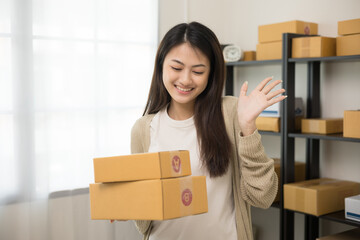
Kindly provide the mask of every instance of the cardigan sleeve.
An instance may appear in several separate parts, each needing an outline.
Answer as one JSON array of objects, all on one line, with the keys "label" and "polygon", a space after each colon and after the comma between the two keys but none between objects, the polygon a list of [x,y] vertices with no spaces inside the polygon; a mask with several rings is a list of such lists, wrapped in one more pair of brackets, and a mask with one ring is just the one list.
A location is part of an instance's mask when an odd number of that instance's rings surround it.
[{"label": "cardigan sleeve", "polygon": [[[147,124],[146,118],[143,117],[136,121],[131,131],[131,152],[132,154],[139,153],[143,153],[148,151],[148,149],[146,149],[146,142],[147,140],[145,136],[147,136],[146,130],[147,131],[149,131],[149,128],[147,128]],[[134,220],[136,227],[141,234],[145,235],[150,228],[151,224],[151,221],[147,220]]]},{"label": "cardigan sleeve", "polygon": [[240,156],[241,162],[240,166],[241,170],[240,192],[245,201],[256,207],[267,208],[272,204],[277,193],[278,183],[278,179],[274,169],[274,161],[267,156],[261,142],[261,136],[257,130],[251,135],[244,137],[240,137],[240,132],[237,133],[238,143],[238,151]]},{"label": "cardigan sleeve", "polygon": [[270,207],[277,193],[278,183],[278,179],[274,169],[274,161],[266,155],[264,148],[261,141],[261,136],[257,130],[251,135],[245,137],[241,136],[241,130],[238,122],[237,107],[237,98],[232,97],[231,100],[228,99],[229,104],[226,104],[228,108],[226,112],[231,116],[227,116],[232,123],[233,127],[233,138],[235,141],[236,154],[235,159],[240,164],[235,164],[240,167],[239,174],[241,176],[235,176],[240,178],[240,193],[242,198],[251,205],[255,207],[266,208]]}]

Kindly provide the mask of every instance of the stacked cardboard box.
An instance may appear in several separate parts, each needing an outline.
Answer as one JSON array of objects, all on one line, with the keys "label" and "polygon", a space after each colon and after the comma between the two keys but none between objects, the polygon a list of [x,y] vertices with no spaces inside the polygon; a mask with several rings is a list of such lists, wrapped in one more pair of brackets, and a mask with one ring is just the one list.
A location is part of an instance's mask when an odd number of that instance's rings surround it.
[{"label": "stacked cardboard box", "polygon": [[343,128],[344,130],[344,134],[343,132],[344,137],[356,138],[360,138],[360,110],[346,110],[348,111],[344,111],[344,124]]},{"label": "stacked cardboard box", "polygon": [[353,55],[357,55],[360,54],[360,17],[359,19],[355,19],[343,21],[339,21],[338,24],[338,35],[339,35],[336,39],[336,52],[337,56]]},{"label": "stacked cardboard box", "polygon": [[360,193],[360,183],[327,178],[319,178],[321,179],[316,179],[293,183],[284,184],[284,208],[318,216],[329,213],[344,210],[345,198],[347,197],[356,195]]},{"label": "stacked cardboard box", "polygon": [[168,151],[164,152],[148,153],[94,159],[94,167],[95,183],[90,185],[90,193],[91,219],[136,220],[160,220],[176,218],[184,216],[205,213],[208,209],[205,176],[191,176],[190,160],[188,151]]},{"label": "stacked cardboard box", "polygon": [[341,118],[314,118],[310,119],[302,119],[301,126],[301,131],[304,133],[328,134],[339,133],[343,132],[343,119]]},{"label": "stacked cardboard box", "polygon": [[318,31],[318,24],[314,23],[300,21],[291,21],[273,24],[259,26],[258,31],[258,39],[259,43],[257,44],[256,55],[256,60],[263,60],[282,59],[282,33],[294,33],[310,35],[316,35]]},{"label": "stacked cardboard box", "polygon": [[316,36],[312,37],[308,37],[294,38],[292,41],[292,58],[305,58],[324,57],[335,56],[336,54],[336,38],[325,37],[321,36]]}]

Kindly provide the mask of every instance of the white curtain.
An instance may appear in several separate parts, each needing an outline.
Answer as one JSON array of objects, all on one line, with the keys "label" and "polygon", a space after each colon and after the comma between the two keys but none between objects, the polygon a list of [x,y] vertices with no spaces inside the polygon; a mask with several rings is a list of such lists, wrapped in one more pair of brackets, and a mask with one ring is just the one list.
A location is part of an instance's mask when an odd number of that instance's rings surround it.
[{"label": "white curtain", "polygon": [[[157,0],[0,0],[0,239],[58,239],[87,239],[91,239],[76,231],[78,222],[86,222],[92,226],[93,222],[88,221],[89,216],[87,186],[93,181],[93,168],[92,161],[94,157],[130,154],[130,132],[132,125],[141,115],[145,104],[150,83],[157,44],[158,10]],[[117,236],[115,228],[111,226],[112,232],[107,239],[111,239]],[[78,206],[85,206],[80,212]],[[73,216],[70,222],[66,216]],[[100,223],[109,228],[108,223]],[[86,223],[82,229],[88,229]],[[79,192],[73,189],[84,189]],[[78,207],[74,208],[75,201]]]}]

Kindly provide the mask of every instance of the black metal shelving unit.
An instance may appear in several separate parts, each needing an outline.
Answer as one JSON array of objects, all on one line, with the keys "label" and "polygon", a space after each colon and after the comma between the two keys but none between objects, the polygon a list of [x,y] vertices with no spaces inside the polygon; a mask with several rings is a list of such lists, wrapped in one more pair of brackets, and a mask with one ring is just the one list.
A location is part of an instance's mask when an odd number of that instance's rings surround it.
[{"label": "black metal shelving unit", "polygon": [[[280,170],[281,177],[280,182],[281,186],[287,183],[294,182],[295,148],[295,138],[306,138],[306,143],[305,159],[306,165],[306,179],[320,178],[320,168],[319,164],[320,154],[319,149],[321,140],[342,141],[359,143],[360,139],[354,138],[347,138],[340,134],[331,134],[327,135],[299,133],[295,131],[295,115],[294,111],[295,105],[295,63],[307,63],[307,81],[306,118],[320,118],[320,66],[321,62],[343,62],[360,61],[360,55],[311,58],[291,58],[292,38],[303,37],[305,35],[283,33],[282,60],[276,60],[237,62],[227,63],[227,80],[225,90],[225,95],[233,95],[234,67],[239,66],[249,66],[254,65],[258,66],[276,64],[281,64],[282,68],[282,74],[283,86],[288,96],[286,100],[281,102],[281,109],[282,113],[281,120],[281,130],[279,133],[260,131],[262,135],[271,135],[280,136],[281,140],[281,172]],[[318,217],[304,213],[305,217],[305,240],[315,240],[319,235],[319,219],[324,219],[354,226],[360,227],[359,222],[349,220],[344,218],[344,211],[340,211]],[[273,204],[272,207],[278,208],[280,212],[280,240],[294,240],[294,211],[284,209],[283,200],[283,187],[280,188],[280,202]]]}]

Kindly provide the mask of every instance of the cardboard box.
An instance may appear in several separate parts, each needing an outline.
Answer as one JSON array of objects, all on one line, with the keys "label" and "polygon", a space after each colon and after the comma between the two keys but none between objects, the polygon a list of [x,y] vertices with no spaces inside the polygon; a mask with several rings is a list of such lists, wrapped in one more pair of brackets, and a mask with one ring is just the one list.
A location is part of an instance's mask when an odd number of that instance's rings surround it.
[{"label": "cardboard box", "polygon": [[337,56],[355,55],[359,55],[360,53],[360,34],[354,34],[356,35],[352,35],[337,37],[336,40],[336,52]]},{"label": "cardboard box", "polygon": [[360,138],[360,110],[352,110],[354,111],[346,110],[348,111],[344,111],[344,127],[343,125],[344,131],[343,136],[345,137],[356,138]]},{"label": "cardboard box", "polygon": [[350,230],[336,234],[322,237],[316,239],[319,240],[359,240],[360,238],[360,228],[357,228]]},{"label": "cardboard box", "polygon": [[146,153],[100,158],[93,158],[94,168],[95,183],[106,182],[131,181],[136,180],[159,179],[191,175],[191,169],[189,151],[163,151],[165,152]]},{"label": "cardboard box", "polygon": [[[360,222],[360,195],[355,195],[357,196],[353,196],[346,198],[345,199],[345,218]],[[360,235],[359,236],[360,238]]]},{"label": "cardboard box", "polygon": [[[306,174],[305,171],[306,164],[302,162],[295,162],[295,171],[294,175],[295,179],[295,182],[304,181],[305,179]],[[280,201],[280,182],[281,176],[280,171],[281,167],[280,163],[280,159],[276,158],[274,158],[274,168],[278,178],[278,192],[273,202]]]},{"label": "cardboard box", "polygon": [[244,51],[244,54],[243,61],[255,61],[256,59],[256,52],[254,51]]},{"label": "cardboard box", "polygon": [[311,119],[302,119],[301,126],[301,131],[304,133],[311,133],[324,134],[341,133],[343,130],[343,119],[341,118],[313,118]]},{"label": "cardboard box", "polygon": [[284,208],[318,216],[329,213],[344,210],[344,198],[355,195],[360,193],[360,183],[327,178],[321,178],[319,179],[315,179],[294,183],[284,184]]},{"label": "cardboard box", "polygon": [[344,35],[355,34],[359,34],[360,32],[360,18],[358,19],[353,19],[349,20],[341,21],[338,22],[338,35]]},{"label": "cardboard box", "polygon": [[280,132],[280,118],[278,117],[257,117],[256,121],[256,125],[257,129],[261,131],[265,131]]},{"label": "cardboard box", "polygon": [[310,35],[314,35],[318,34],[318,24],[314,23],[307,22],[295,20],[294,21],[290,21],[272,24],[258,26],[258,39],[259,43],[264,43],[268,42],[281,41],[282,39],[282,34],[285,33],[293,33]]},{"label": "cardboard box", "polygon": [[170,219],[208,212],[206,183],[205,176],[189,176],[177,178],[149,180],[126,182],[90,184],[90,197],[91,219],[137,220],[161,220]]},{"label": "cardboard box", "polygon": [[259,60],[270,60],[281,59],[282,57],[282,41],[276,41],[278,42],[263,43],[257,44],[256,51],[256,59]]},{"label": "cardboard box", "polygon": [[312,37],[294,38],[292,41],[292,58],[304,58],[321,57],[336,56],[336,38],[324,37],[319,37],[321,36],[317,37]]},{"label": "cardboard box", "polygon": [[[280,132],[281,124],[280,119],[281,121],[280,117],[265,117],[259,116],[256,120],[256,126],[259,131],[265,131]],[[300,131],[301,127],[301,122],[303,118],[302,116],[296,116],[295,119],[295,130]]]}]

